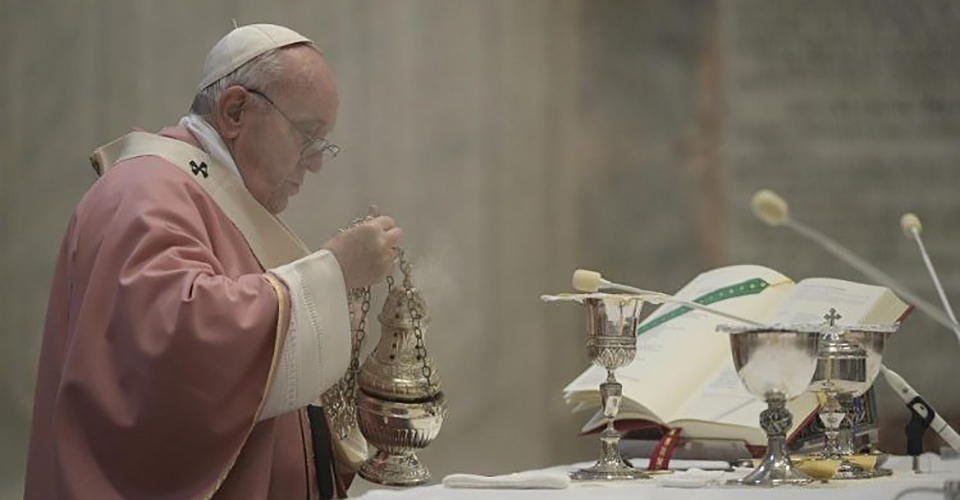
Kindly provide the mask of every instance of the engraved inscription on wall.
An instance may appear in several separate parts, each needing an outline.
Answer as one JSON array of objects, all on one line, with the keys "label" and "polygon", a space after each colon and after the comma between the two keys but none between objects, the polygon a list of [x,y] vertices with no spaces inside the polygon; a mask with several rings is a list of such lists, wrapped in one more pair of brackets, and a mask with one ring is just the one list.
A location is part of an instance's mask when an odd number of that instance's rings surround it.
[{"label": "engraved inscription on wall", "polygon": [[[752,0],[722,3],[720,21],[725,58],[723,84],[726,99],[724,165],[728,195],[725,249],[728,260],[764,262],[795,278],[825,274],[864,282],[865,278],[795,234],[765,227],[749,213],[748,202],[755,189],[769,187],[785,195],[796,218],[825,232],[938,304],[915,244],[901,235],[898,220],[905,211],[917,212],[923,221],[925,241],[949,294],[960,300],[960,237],[956,221],[960,212],[960,31],[954,29],[960,19],[960,6],[955,2],[841,2],[827,1],[795,2]],[[893,344],[888,361],[917,380],[941,404],[957,403],[933,381],[958,354],[953,334],[915,313]],[[924,369],[909,359],[931,359]],[[940,347],[951,356],[933,354]]]}]

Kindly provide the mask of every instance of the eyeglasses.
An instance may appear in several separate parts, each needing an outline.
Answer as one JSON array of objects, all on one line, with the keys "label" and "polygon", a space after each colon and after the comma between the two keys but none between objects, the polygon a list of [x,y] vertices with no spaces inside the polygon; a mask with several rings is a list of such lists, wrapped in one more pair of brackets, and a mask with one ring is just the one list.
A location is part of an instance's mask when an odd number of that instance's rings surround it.
[{"label": "eyeglasses", "polygon": [[301,129],[265,94],[255,89],[244,88],[245,90],[262,98],[267,102],[296,130],[306,139],[305,144],[300,153],[301,159],[307,159],[315,155],[320,154],[325,162],[334,159],[339,153],[341,149],[339,146],[330,142],[324,138],[317,138]]}]

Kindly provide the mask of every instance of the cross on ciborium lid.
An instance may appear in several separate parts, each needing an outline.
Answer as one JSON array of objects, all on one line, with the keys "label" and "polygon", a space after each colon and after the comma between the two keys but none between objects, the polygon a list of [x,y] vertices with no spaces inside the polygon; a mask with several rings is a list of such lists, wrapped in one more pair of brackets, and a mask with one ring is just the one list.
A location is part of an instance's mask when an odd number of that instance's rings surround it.
[{"label": "cross on ciborium lid", "polygon": [[835,308],[830,308],[828,314],[824,315],[824,319],[827,321],[829,326],[835,326],[837,321],[843,317],[843,316],[838,313]]},{"label": "cross on ciborium lid", "polygon": [[839,342],[843,329],[836,324],[843,316],[839,314],[835,308],[830,308],[828,312],[823,317],[826,322],[826,327],[823,332],[824,338],[834,342]]}]

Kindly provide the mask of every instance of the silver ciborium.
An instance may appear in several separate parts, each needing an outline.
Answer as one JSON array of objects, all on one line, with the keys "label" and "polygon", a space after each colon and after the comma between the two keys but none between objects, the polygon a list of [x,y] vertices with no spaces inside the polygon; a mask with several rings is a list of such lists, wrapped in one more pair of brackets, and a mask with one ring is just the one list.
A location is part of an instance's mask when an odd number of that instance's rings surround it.
[{"label": "silver ciborium", "polygon": [[[888,337],[897,330],[898,325],[857,325],[841,326],[836,324],[841,317],[833,308],[823,317],[827,321],[822,334],[818,351],[817,368],[809,390],[817,393],[822,402],[819,412],[819,417],[824,426],[824,444],[819,458],[840,461],[839,467],[832,479],[865,479],[892,474],[889,470],[876,467],[868,470],[851,460],[855,452],[852,439],[857,418],[849,412],[852,400],[863,395],[872,385],[879,373],[884,345]],[[848,432],[840,432],[845,420],[848,424]]]},{"label": "silver ciborium", "polygon": [[786,446],[786,435],[792,425],[792,416],[785,404],[803,393],[810,383],[815,371],[819,331],[815,328],[804,326],[757,326],[719,325],[716,330],[728,333],[735,367],[741,381],[749,393],[767,403],[768,408],[760,414],[760,424],[768,436],[768,444],[764,458],[758,467],[742,479],[732,480],[728,484],[759,486],[793,485],[810,483],[814,480],[795,467],[791,461]]},{"label": "silver ciborium", "polygon": [[591,362],[607,370],[606,380],[600,384],[601,405],[608,424],[600,434],[602,455],[594,466],[570,472],[571,479],[581,481],[604,481],[637,479],[650,477],[646,472],[633,468],[631,464],[622,458],[619,445],[620,435],[614,426],[614,420],[618,412],[622,397],[622,386],[615,378],[614,371],[631,363],[636,356],[636,330],[643,300],[635,296],[608,295],[602,298],[585,298],[583,302],[587,316],[587,351]]},{"label": "silver ciborium", "polygon": [[357,402],[360,429],[367,440],[377,449],[377,453],[362,464],[359,473],[363,478],[376,483],[397,486],[411,486],[424,483],[430,478],[429,472],[416,455],[416,451],[423,449],[437,436],[447,409],[434,361],[428,356],[424,342],[426,329],[429,319],[423,298],[410,282],[410,267],[401,252],[400,268],[404,275],[403,286],[395,286],[392,277],[388,277],[389,291],[378,319],[382,326],[379,343],[360,369]]}]

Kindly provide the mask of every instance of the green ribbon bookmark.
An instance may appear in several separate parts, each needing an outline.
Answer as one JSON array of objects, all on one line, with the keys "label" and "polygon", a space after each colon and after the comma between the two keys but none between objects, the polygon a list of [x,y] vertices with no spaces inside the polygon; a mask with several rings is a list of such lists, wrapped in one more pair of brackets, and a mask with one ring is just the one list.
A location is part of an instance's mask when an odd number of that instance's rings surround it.
[{"label": "green ribbon bookmark", "polygon": [[[733,298],[761,293],[770,284],[761,278],[755,278],[743,282],[718,289],[694,299],[694,302],[703,305],[707,305]],[[694,309],[688,306],[681,306],[646,323],[638,328],[637,335],[642,334],[652,329],[687,313]]]}]

